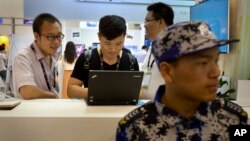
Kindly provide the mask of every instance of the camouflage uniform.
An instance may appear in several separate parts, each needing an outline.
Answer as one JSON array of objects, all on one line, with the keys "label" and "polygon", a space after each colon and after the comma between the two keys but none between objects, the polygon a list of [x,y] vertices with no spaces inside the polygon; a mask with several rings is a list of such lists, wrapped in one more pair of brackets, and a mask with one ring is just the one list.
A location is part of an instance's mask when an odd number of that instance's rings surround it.
[{"label": "camouflage uniform", "polygon": [[214,101],[207,103],[201,103],[197,111],[197,113],[190,118],[186,118],[182,116],[174,111],[166,107],[162,104],[160,100],[163,95],[165,91],[165,86],[161,86],[158,91],[156,97],[155,102],[150,102],[134,110],[127,115],[119,122],[119,126],[117,132],[116,140],[119,141],[179,141],[228,141],[229,139],[228,127],[231,125],[247,124],[248,117],[246,112],[238,105],[226,100],[220,99],[215,99]]}]

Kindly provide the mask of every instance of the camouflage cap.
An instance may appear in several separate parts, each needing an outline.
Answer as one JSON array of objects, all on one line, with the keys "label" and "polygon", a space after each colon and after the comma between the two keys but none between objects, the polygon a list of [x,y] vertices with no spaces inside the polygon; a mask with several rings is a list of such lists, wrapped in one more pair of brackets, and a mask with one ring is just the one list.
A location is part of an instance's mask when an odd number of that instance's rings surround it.
[{"label": "camouflage cap", "polygon": [[155,60],[158,65],[162,62],[164,61],[171,62],[184,55],[190,54],[199,51],[214,47],[217,47],[228,44],[230,43],[239,41],[238,39],[226,40],[218,40],[207,23],[203,22],[191,21],[187,22],[183,22],[170,26],[159,33],[155,41],[153,41],[152,46],[152,52],[155,58]]}]

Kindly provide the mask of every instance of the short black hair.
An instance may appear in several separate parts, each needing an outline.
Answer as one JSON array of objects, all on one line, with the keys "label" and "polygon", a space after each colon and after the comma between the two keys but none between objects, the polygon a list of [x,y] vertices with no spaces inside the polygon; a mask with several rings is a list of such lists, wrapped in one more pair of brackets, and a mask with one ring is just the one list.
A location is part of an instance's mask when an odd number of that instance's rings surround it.
[{"label": "short black hair", "polygon": [[115,15],[108,15],[103,17],[102,17],[99,22],[99,33],[109,40],[112,40],[117,37],[123,34],[126,35],[126,29],[127,31],[126,23],[125,19],[119,16]]},{"label": "short black hair", "polygon": [[2,43],[2,46],[5,47],[5,43]]},{"label": "short black hair", "polygon": [[49,13],[43,13],[39,15],[34,19],[32,27],[33,27],[33,32],[35,32],[39,34],[40,36],[41,32],[41,27],[44,22],[45,21],[49,21],[47,22],[53,23],[58,22],[60,26],[61,27],[62,27],[61,22],[53,15]]},{"label": "short black hair", "polygon": [[4,42],[1,46],[0,44],[0,51],[4,51],[5,49],[5,45]]},{"label": "short black hair", "polygon": [[160,2],[156,3],[154,3],[150,5],[147,7],[147,11],[152,11],[153,13],[154,18],[157,20],[161,19],[162,17],[164,20],[164,21],[167,25],[168,26],[173,24],[174,16],[174,12],[172,8],[167,4]]}]

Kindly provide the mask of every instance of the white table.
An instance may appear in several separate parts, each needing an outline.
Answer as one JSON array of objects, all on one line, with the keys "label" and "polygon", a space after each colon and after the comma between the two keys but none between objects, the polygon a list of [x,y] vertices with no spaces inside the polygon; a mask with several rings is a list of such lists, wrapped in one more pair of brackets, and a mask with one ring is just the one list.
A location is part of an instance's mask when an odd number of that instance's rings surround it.
[{"label": "white table", "polygon": [[129,112],[136,108],[138,106],[87,106],[84,100],[60,99],[40,99],[36,100],[22,101],[20,105],[11,110],[0,110],[0,140],[3,141],[111,141],[115,140],[116,128],[119,120]]},{"label": "white table", "polygon": [[[25,100],[18,106],[11,110],[0,110],[0,141],[114,141],[115,139],[116,128],[119,120],[129,112],[136,108],[138,106],[87,106],[84,100],[60,99],[41,99],[37,100]],[[243,107],[248,113],[250,116],[250,107]]]}]

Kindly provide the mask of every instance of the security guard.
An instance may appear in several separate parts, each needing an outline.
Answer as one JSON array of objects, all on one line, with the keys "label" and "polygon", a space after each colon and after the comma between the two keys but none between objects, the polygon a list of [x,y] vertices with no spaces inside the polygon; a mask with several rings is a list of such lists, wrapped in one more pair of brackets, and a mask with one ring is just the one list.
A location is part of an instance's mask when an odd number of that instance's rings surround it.
[{"label": "security guard", "polygon": [[207,24],[202,22],[183,22],[169,27],[160,33],[153,45],[152,51],[162,76],[165,81],[165,85],[160,86],[157,92],[154,102],[150,102],[134,110],[124,117],[119,123],[116,139],[118,141],[171,141],[175,140],[180,141],[225,141],[229,140],[228,126],[235,125],[247,124],[248,115],[239,105],[223,99],[216,98],[216,94],[218,86],[218,78],[220,74],[218,63],[219,52],[218,47],[238,40],[218,40],[214,35]]}]

